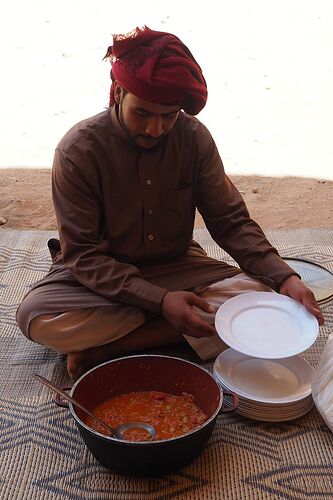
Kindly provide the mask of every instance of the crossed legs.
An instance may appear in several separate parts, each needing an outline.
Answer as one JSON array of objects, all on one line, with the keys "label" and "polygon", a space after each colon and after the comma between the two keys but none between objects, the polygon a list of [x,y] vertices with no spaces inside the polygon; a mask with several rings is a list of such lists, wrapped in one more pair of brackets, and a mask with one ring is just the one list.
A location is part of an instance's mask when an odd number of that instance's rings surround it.
[{"label": "crossed legs", "polygon": [[[218,336],[197,339],[183,335],[175,330],[163,317],[157,317],[148,321],[144,313],[141,309],[113,304],[109,306],[71,311],[57,314],[41,315],[30,321],[29,334],[31,340],[50,347],[59,352],[67,354],[67,370],[72,379],[76,380],[83,373],[92,367],[115,357],[163,346],[182,343],[186,340],[202,359],[212,359],[227,347]],[[217,308],[227,300],[236,295],[253,291],[273,291],[267,286],[243,273],[230,278],[226,279],[203,289],[198,288],[193,291]],[[197,312],[210,324],[214,324],[215,313],[207,314],[197,308]]]}]

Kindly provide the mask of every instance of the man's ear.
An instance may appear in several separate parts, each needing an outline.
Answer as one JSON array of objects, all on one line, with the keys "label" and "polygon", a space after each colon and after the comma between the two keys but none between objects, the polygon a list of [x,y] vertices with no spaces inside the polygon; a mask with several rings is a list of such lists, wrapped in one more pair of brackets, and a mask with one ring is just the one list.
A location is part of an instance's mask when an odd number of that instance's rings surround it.
[{"label": "man's ear", "polygon": [[112,83],[114,83],[114,99],[117,104],[119,104],[121,100],[122,89],[118,82],[116,80]]}]

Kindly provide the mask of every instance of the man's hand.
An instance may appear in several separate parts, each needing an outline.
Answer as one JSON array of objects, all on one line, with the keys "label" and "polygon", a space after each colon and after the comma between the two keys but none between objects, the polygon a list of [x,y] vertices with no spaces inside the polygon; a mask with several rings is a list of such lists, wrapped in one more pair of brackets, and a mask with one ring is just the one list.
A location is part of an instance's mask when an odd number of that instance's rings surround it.
[{"label": "man's hand", "polygon": [[292,275],[283,282],[280,289],[280,293],[288,296],[303,304],[310,313],[312,313],[317,319],[320,326],[325,322],[321,311],[312,291],[300,280],[298,276]]},{"label": "man's hand", "polygon": [[180,291],[168,292],[164,297],[161,307],[161,313],[167,321],[168,321],[179,331],[184,334],[198,338],[203,337],[208,337],[216,334],[215,328],[200,318],[199,315],[194,312],[192,305],[208,313],[215,312],[215,308],[192,292]]}]

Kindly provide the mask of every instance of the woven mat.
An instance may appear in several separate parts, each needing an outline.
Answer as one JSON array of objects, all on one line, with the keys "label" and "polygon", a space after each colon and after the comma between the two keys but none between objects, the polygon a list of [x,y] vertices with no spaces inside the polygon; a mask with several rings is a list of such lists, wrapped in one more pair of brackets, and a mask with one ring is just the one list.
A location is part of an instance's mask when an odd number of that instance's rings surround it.
[{"label": "woven mat", "polygon": [[[333,499],[333,436],[315,407],[306,416],[290,422],[274,424],[255,421],[233,414],[220,416],[211,438],[198,459],[177,473],[155,478],[138,478],[116,475],[99,465],[86,448],[68,411],[57,407],[49,390],[36,382],[30,375],[36,371],[60,385],[68,384],[64,358],[50,350],[27,341],[20,333],[15,323],[15,310],[31,284],[46,273],[50,264],[46,241],[56,233],[44,231],[13,231],[0,229],[0,336],[1,340],[0,367],[1,390],[0,395],[1,414],[0,455],[0,499],[110,499],[129,500],[188,499],[192,500],[281,498],[286,499]],[[333,271],[333,230],[319,229],[267,231],[267,235],[283,256],[304,258],[316,262]],[[316,342],[303,355],[314,367],[317,363],[328,336],[333,330],[333,300],[322,306],[326,321]],[[195,237],[212,256],[232,262],[231,258],[216,247],[204,229],[197,229]],[[169,353],[182,357],[192,356],[185,347],[184,351],[174,350]],[[206,368],[212,369],[212,363],[205,363]]]}]

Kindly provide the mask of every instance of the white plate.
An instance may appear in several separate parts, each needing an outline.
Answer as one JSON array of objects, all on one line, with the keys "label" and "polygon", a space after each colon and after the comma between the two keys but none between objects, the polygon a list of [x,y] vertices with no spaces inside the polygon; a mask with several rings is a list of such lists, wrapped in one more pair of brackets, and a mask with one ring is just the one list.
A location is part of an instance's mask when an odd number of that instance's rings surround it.
[{"label": "white plate", "polygon": [[227,349],[218,356],[214,364],[213,371],[216,377],[221,383],[240,396],[248,399],[254,401],[266,403],[289,403],[299,401],[305,398],[311,394],[311,385],[314,369],[304,360],[298,356],[281,359],[261,359],[248,356],[232,349]]},{"label": "white plate", "polygon": [[232,298],[227,301],[218,309],[215,319],[215,326],[219,336],[230,347],[240,352],[259,358],[283,358],[295,355],[306,350],[317,338],[319,327],[316,317],[306,310],[304,306],[289,297],[277,293],[265,292],[250,292]]}]

